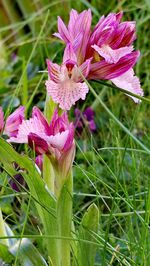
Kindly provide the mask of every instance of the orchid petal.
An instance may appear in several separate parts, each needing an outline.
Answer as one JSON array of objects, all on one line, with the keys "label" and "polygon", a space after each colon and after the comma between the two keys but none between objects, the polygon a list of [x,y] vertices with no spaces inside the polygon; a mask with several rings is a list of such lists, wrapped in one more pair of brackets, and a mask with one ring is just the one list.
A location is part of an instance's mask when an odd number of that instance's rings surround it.
[{"label": "orchid petal", "polygon": [[[120,76],[116,78],[110,80],[118,87],[126,90],[127,90],[133,93],[138,95],[143,96],[143,94],[144,94],[142,89],[140,85],[140,82],[138,77],[134,75],[134,73],[133,69],[128,70],[127,72]],[[137,103],[141,102],[140,101],[139,99],[132,96],[128,95],[129,96]]]},{"label": "orchid petal", "polygon": [[88,76],[88,79],[97,79],[95,80],[104,79],[113,79],[123,74],[133,67],[137,60],[140,54],[139,51],[135,51],[130,54],[125,56],[119,60],[116,64],[109,64],[103,60],[99,62],[92,64],[91,67],[90,72]]},{"label": "orchid petal", "polygon": [[28,136],[28,143],[31,148],[38,154],[42,154],[41,155],[48,152],[49,150],[49,148],[47,142],[42,138],[36,134],[34,133],[30,133]]},{"label": "orchid petal", "polygon": [[60,108],[65,109],[63,110],[68,110],[72,107],[71,106],[75,104],[75,102],[79,100],[80,98],[84,100],[89,89],[88,88],[86,84],[87,83],[77,83],[70,79],[67,80],[59,84],[57,84],[54,82],[50,80],[46,81],[46,86],[48,94],[51,96],[54,102],[59,103]]},{"label": "orchid petal", "polygon": [[104,57],[106,62],[111,64],[113,63],[117,63],[120,59],[121,58],[128,54],[130,54],[133,50],[133,46],[127,47],[122,47],[118,49],[115,50],[111,49],[111,47],[107,45],[103,45],[100,49],[100,47],[96,45],[91,46],[99,53],[99,55],[103,57],[103,59]]},{"label": "orchid petal", "polygon": [[70,43],[68,44],[67,45],[64,51],[63,59],[63,63],[65,63],[67,61],[72,61],[76,63],[77,62],[77,58],[75,54],[71,44]]},{"label": "orchid petal", "polygon": [[6,120],[4,131],[4,135],[5,134],[11,137],[15,137],[17,134],[19,126],[25,118],[25,113],[24,115],[25,107],[23,106],[21,106],[15,110]]},{"label": "orchid petal", "polygon": [[68,30],[66,26],[60,17],[58,17],[58,30],[61,37],[66,43],[70,42],[71,38],[71,37]]},{"label": "orchid petal", "polygon": [[46,61],[47,63],[48,73],[51,79],[55,81],[55,82],[59,82],[60,76],[60,66],[58,64],[52,63],[48,58]]}]

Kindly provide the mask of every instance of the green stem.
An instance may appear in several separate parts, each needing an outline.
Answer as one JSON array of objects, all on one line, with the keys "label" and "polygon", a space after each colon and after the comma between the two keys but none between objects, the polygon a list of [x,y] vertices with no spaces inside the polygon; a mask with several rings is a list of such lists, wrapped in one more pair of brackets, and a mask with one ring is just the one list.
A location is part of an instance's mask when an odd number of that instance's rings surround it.
[{"label": "green stem", "polygon": [[64,185],[62,188],[60,195],[58,199],[57,206],[57,214],[59,230],[60,237],[67,237],[67,239],[62,239],[60,240],[61,260],[61,266],[70,266],[70,256],[71,240],[68,239],[71,237],[72,212],[72,205],[73,185],[73,180],[72,173],[71,170]]},{"label": "green stem", "polygon": [[54,172],[53,167],[49,159],[45,154],[43,157],[43,178],[48,187],[50,191],[54,194],[54,182],[55,176]]}]

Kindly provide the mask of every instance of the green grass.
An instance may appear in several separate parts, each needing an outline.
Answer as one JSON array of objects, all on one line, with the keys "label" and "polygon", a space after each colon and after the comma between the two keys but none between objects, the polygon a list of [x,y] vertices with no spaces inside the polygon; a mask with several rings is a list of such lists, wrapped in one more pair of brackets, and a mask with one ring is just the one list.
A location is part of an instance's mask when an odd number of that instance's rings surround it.
[{"label": "green grass", "polygon": [[[76,138],[77,150],[74,166],[74,221],[77,228],[86,209],[92,203],[96,203],[100,210],[99,233],[93,236],[92,240],[97,247],[95,266],[116,265],[150,266],[150,236],[149,232],[150,200],[150,114],[149,103],[144,102],[137,106],[132,100],[121,92],[102,84],[90,82],[91,90],[85,102],[76,104],[81,110],[87,106],[92,105],[95,110],[95,118],[98,130],[92,136],[86,127],[82,138]],[[87,0],[77,1],[21,1],[24,3],[31,2],[30,13],[24,6],[23,19],[14,5],[15,14],[12,20],[4,8],[0,10],[4,17],[0,30],[0,42],[2,46],[0,62],[1,77],[0,84],[0,103],[3,107],[7,116],[19,104],[25,104],[29,115],[33,105],[37,105],[42,109],[44,105],[46,92],[44,84],[48,74],[37,71],[46,69],[45,58],[50,58],[60,63],[64,45],[51,35],[57,30],[57,15],[61,15],[67,22],[70,9],[74,8],[80,11],[89,7],[93,10],[93,23],[95,24],[101,15],[111,12],[124,11],[124,20],[135,20],[137,24],[137,40],[135,45],[141,52],[141,57],[136,67],[136,74],[140,77],[141,83],[145,93],[145,97],[149,98],[150,62],[150,33],[149,29],[150,17],[150,6],[149,1],[124,0],[118,1]],[[20,193],[13,192],[9,184],[10,175],[1,170],[0,179],[0,204],[5,220],[17,236],[30,238],[46,260],[47,256],[41,239],[46,237],[41,235],[42,226],[34,206],[34,199],[22,189]],[[4,260],[11,265],[21,265],[17,256],[15,261],[7,261],[6,256]],[[18,55],[14,62],[11,58],[12,52]],[[31,151],[26,148],[28,155],[32,156]],[[18,151],[22,151],[22,147],[17,147]],[[74,118],[72,110],[70,118]]]}]

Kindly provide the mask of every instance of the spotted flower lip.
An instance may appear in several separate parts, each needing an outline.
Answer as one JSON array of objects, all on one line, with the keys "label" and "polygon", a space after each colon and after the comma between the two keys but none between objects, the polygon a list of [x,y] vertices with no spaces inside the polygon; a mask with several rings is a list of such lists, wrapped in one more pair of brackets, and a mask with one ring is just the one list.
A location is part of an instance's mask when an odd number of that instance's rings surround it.
[{"label": "spotted flower lip", "polygon": [[74,127],[72,123],[69,123],[68,118],[66,113],[64,113],[60,116],[59,117],[58,112],[56,109],[50,124],[48,124],[48,123],[41,111],[36,107],[33,108],[32,117],[28,120],[23,120],[19,127],[17,135],[14,137],[10,137],[7,142],[22,143],[27,143],[35,150],[37,154],[44,154],[44,153],[48,154],[52,156],[58,160],[69,150],[70,150],[73,144],[74,134]]},{"label": "spotted flower lip", "polygon": [[[140,53],[139,51],[134,51],[133,43],[136,38],[136,30],[134,21],[130,21],[120,22],[123,16],[123,12],[115,13],[111,13],[105,17],[106,16],[102,16],[92,31],[90,28],[91,26],[91,14],[90,10],[86,10],[78,14],[78,12],[73,9],[70,13],[70,19],[67,27],[61,19],[62,18],[58,18],[58,33],[54,35],[60,38],[68,45],[70,43],[76,56],[79,68],[85,62],[89,59],[91,59],[90,66],[87,76],[84,76],[89,80],[110,80],[119,87],[123,89],[128,90],[134,93],[139,95],[143,95],[143,91],[140,85],[139,79],[134,75],[133,68],[137,61],[139,57]],[[133,97],[132,97],[135,102],[140,102]],[[128,77],[128,82],[124,79]],[[56,102],[59,102],[58,98]],[[68,105],[68,109],[70,108]]]},{"label": "spotted flower lip", "polygon": [[87,59],[83,64],[78,67],[76,59],[76,56],[74,52],[71,44],[68,44],[64,52],[63,63],[60,67],[59,65],[53,63],[49,60],[47,60],[48,71],[50,79],[46,81],[46,86],[48,94],[52,97],[53,101],[59,104],[59,107],[65,110],[69,110],[71,107],[77,101],[80,99],[84,100],[89,90],[87,85],[83,80],[82,75],[86,78],[88,74],[90,69],[91,58]]}]

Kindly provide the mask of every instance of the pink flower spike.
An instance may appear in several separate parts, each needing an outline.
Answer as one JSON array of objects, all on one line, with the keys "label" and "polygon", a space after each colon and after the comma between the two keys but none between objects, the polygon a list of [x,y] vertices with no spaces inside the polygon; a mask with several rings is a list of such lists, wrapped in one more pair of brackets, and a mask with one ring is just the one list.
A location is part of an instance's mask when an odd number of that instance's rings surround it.
[{"label": "pink flower spike", "polygon": [[4,114],[1,106],[0,109],[0,134],[3,129],[4,125]]},{"label": "pink flower spike", "polygon": [[73,125],[69,123],[66,113],[62,114],[62,116],[58,116],[58,112],[56,109],[51,122],[50,125],[49,125],[44,117],[38,108],[34,107],[34,109],[32,113],[33,117],[28,120],[24,120],[20,126],[19,127],[17,135],[8,139],[8,142],[21,143],[28,143],[32,149],[34,149],[37,154],[41,154],[45,153],[51,155],[56,159],[59,160],[59,159],[63,153],[64,153],[69,149],[70,149],[73,142],[74,134],[74,129]]},{"label": "pink flower spike", "polygon": [[22,122],[25,118],[25,113],[24,115],[25,107],[23,106],[21,106],[15,110],[6,120],[6,122],[4,130],[4,134],[8,135],[10,137],[15,137],[17,135],[19,127],[22,123]]},{"label": "pink flower spike", "polygon": [[[110,80],[118,87],[126,90],[127,90],[131,92],[140,96],[143,96],[144,94],[142,89],[140,85],[140,82],[138,77],[134,75],[134,73],[133,69],[128,70],[127,72],[120,76],[116,78]],[[142,101],[140,100],[139,99],[132,96],[128,95],[129,96],[136,102],[134,103],[139,103]]]}]

